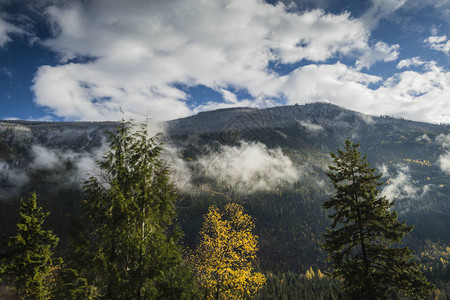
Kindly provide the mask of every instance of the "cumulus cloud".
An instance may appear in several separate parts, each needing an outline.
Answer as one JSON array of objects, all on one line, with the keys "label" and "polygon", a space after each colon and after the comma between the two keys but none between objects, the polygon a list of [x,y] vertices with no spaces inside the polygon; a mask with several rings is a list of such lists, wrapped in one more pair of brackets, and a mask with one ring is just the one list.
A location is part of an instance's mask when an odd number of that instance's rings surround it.
[{"label": "cumulus cloud", "polygon": [[[341,56],[361,57],[359,66],[368,68],[375,62],[395,59],[398,46],[378,42],[372,45],[369,41],[370,31],[362,20],[352,18],[349,13],[331,14],[319,9],[295,13],[282,3],[271,5],[258,0],[234,1],[135,1],[131,2],[96,0],[84,5],[79,1],[62,7],[52,6],[46,10],[54,36],[43,43],[60,55],[62,64],[55,66],[42,66],[36,74],[33,87],[36,103],[49,108],[54,114],[71,119],[97,120],[121,118],[120,108],[131,118],[142,117],[142,113],[151,113],[156,119],[171,119],[191,114],[194,110],[187,103],[188,95],[175,85],[195,86],[202,85],[217,91],[223,95],[224,101],[218,104],[211,103],[203,108],[248,105],[250,100],[241,101],[229,90],[230,86],[246,90],[253,98],[263,92],[272,97],[281,97],[283,82],[288,81],[290,76],[282,77],[270,70],[269,63],[293,63],[305,60],[323,62],[332,57]],[[384,13],[378,12],[371,15],[376,18]]]},{"label": "cumulus cloud", "polygon": [[386,80],[381,87],[377,89],[375,97],[382,101],[378,102],[387,105],[386,111],[394,112],[411,119],[432,122],[450,122],[450,112],[446,103],[450,95],[450,71],[438,66],[432,62],[426,65],[424,72],[406,71],[394,75]]},{"label": "cumulus cloud", "polygon": [[[141,119],[148,115],[159,120],[167,120],[187,116],[200,111],[239,106],[259,107],[253,101],[262,93],[275,100],[275,105],[325,101],[367,114],[401,116],[416,120],[434,122],[450,122],[449,108],[445,101],[450,97],[450,72],[432,62],[423,62],[418,58],[405,59],[397,64],[399,72],[387,78],[362,73],[376,63],[397,60],[400,46],[370,39],[371,32],[381,19],[388,17],[405,4],[404,0],[372,0],[369,10],[358,19],[348,13],[334,14],[318,9],[299,11],[280,3],[271,5],[258,0],[204,1],[197,0],[179,1],[142,1],[96,0],[88,2],[72,2],[66,5],[47,7],[47,17],[52,26],[53,38],[43,41],[45,45],[60,55],[61,65],[40,67],[34,78],[33,88],[36,103],[47,108],[54,114],[68,119],[89,120],[113,120],[122,118],[121,110],[125,112],[125,118]],[[222,95],[223,100],[209,101],[202,99],[191,99],[187,87],[205,86]],[[284,74],[279,74],[270,66],[303,62],[309,63]],[[342,58],[355,64],[329,63],[331,58]],[[414,65],[423,65],[423,70],[415,72],[402,69]],[[239,98],[236,91],[242,90],[249,96],[244,99]]]},{"label": "cumulus cloud", "polygon": [[235,189],[245,193],[249,193],[257,191],[265,191],[270,190],[283,183],[292,183],[299,179],[300,172],[296,166],[294,166],[290,158],[284,155],[281,149],[268,149],[264,144],[243,142],[238,146],[224,146],[217,152],[212,152],[199,158],[197,163],[207,176],[211,177]]},{"label": "cumulus cloud", "polygon": [[[224,90],[221,92],[224,96],[225,102],[221,102],[209,101],[194,108],[193,111],[195,113],[206,111],[236,107],[255,108],[262,109],[275,107],[279,105],[279,101],[274,97],[269,96],[263,92],[259,94],[253,99],[237,99],[236,94],[226,90]],[[233,101],[227,100],[227,98],[233,99]]]},{"label": "cumulus cloud", "polygon": [[424,40],[424,41],[431,49],[445,53],[446,55],[450,55],[450,41],[447,37],[446,35],[439,36],[436,28],[433,28],[432,32],[432,36],[431,36]]},{"label": "cumulus cloud", "polygon": [[376,62],[381,61],[387,62],[396,60],[399,54],[398,50],[400,46],[397,44],[390,46],[383,42],[377,42],[373,47],[368,49],[356,62],[356,66],[358,70],[365,68],[369,68],[371,66]]},{"label": "cumulus cloud", "polygon": [[408,68],[411,66],[415,66],[415,67],[424,65],[426,62],[421,60],[420,57],[413,57],[413,58],[401,60],[397,65],[397,69]]},{"label": "cumulus cloud", "polygon": [[[384,81],[379,77],[361,73],[341,63],[331,65],[309,65],[295,70],[282,84],[282,90],[289,104],[297,103],[302,104],[308,101],[303,100],[331,102],[346,108],[373,115],[396,114],[412,119],[433,122],[450,122],[450,112],[446,101],[450,96],[450,72],[434,64],[430,65],[424,72],[406,71],[390,77]],[[379,88],[370,88],[375,84],[379,84]]]}]

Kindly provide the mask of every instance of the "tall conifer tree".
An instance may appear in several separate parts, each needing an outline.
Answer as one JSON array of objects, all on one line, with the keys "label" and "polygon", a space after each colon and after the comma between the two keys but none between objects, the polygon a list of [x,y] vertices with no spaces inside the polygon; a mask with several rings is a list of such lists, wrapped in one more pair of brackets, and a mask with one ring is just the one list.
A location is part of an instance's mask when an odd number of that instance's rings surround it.
[{"label": "tall conifer tree", "polygon": [[188,297],[193,284],[188,271],[184,266],[181,256],[181,250],[177,243],[180,237],[180,231],[174,223],[176,192],[169,179],[168,169],[159,157],[162,149],[157,141],[157,137],[148,137],[147,124],[133,133],[133,127],[123,122],[114,133],[110,135],[110,149],[100,164],[100,174],[87,180],[84,185],[87,198],[84,202],[84,209],[88,222],[88,242],[82,246],[81,252],[88,250],[86,258],[91,261],[86,274],[91,273],[95,276],[90,276],[100,296],[109,299],[180,299]]},{"label": "tall conifer tree", "polygon": [[37,205],[37,196],[33,192],[27,200],[21,199],[20,216],[20,220],[17,225],[18,229],[17,235],[10,238],[8,245],[12,248],[12,257],[8,264],[3,266],[3,276],[11,280],[18,295],[22,299],[47,299],[51,298],[51,272],[55,262],[60,260],[53,258],[53,250],[56,246],[59,240],[50,230],[45,230],[42,228],[45,218],[50,214],[47,212],[43,212],[42,208]]},{"label": "tall conifer tree", "polygon": [[335,277],[343,279],[344,287],[354,299],[386,299],[386,292],[390,289],[396,289],[405,294],[415,297],[424,297],[432,291],[432,287],[421,272],[418,265],[412,259],[412,252],[407,248],[400,245],[403,237],[414,228],[397,220],[397,213],[391,209],[395,202],[379,196],[378,187],[382,185],[380,181],[382,174],[376,174],[375,169],[370,167],[366,156],[362,157],[358,150],[359,145],[346,140],[344,150],[338,150],[338,154],[330,153],[334,163],[327,174],[336,190],[336,194],[328,200],[324,202],[323,207],[330,210],[331,226],[325,234],[325,242],[321,245],[328,253],[328,257],[331,263],[332,270],[331,274]]}]

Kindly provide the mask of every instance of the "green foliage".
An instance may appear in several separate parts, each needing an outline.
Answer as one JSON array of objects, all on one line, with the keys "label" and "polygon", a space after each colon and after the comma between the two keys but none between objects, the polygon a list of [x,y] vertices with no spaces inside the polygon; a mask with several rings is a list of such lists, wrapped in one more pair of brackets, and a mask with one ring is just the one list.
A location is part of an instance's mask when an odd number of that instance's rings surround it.
[{"label": "green foliage", "polygon": [[391,210],[394,203],[383,197],[379,197],[377,187],[381,185],[379,181],[381,174],[375,174],[375,169],[370,167],[366,157],[362,157],[358,150],[359,144],[352,143],[347,138],[344,151],[338,149],[338,154],[330,153],[334,162],[327,174],[336,190],[336,194],[324,203],[323,208],[332,210],[329,217],[332,222],[330,227],[325,234],[325,242],[321,245],[327,252],[332,265],[332,275],[337,278],[342,278],[344,282],[344,288],[356,299],[386,299],[389,288],[395,288],[408,295],[419,297],[426,297],[432,290],[432,285],[428,283],[418,266],[412,259],[412,252],[407,248],[399,245],[406,233],[410,232],[413,227],[408,226],[403,222],[397,222],[397,213]]},{"label": "green foliage", "polygon": [[139,130],[133,133],[129,124],[122,123],[111,137],[110,149],[99,164],[101,172],[97,177],[92,177],[84,183],[87,198],[83,203],[87,226],[84,237],[80,236],[77,241],[78,267],[81,276],[87,278],[96,288],[100,296],[109,299],[152,299],[156,298],[173,299],[187,298],[190,294],[193,286],[190,275],[181,258],[181,250],[177,243],[181,234],[178,228],[173,222],[175,217],[174,202],[177,196],[173,186],[169,181],[168,170],[159,157],[161,150],[156,137],[148,138],[148,133],[145,125]]},{"label": "green foliage", "polygon": [[65,265],[62,265],[56,272],[53,293],[53,299],[73,299],[86,300],[97,299],[99,295],[96,288],[88,283],[87,279],[82,277],[77,270],[69,268]]},{"label": "green foliage", "polygon": [[20,216],[20,220],[17,225],[18,231],[16,236],[11,237],[8,244],[12,249],[10,262],[2,266],[3,278],[11,280],[15,288],[16,293],[23,299],[47,299],[50,295],[52,287],[54,266],[60,259],[53,259],[53,250],[56,246],[58,242],[58,238],[49,230],[44,230],[42,227],[45,219],[49,213],[43,212],[42,208],[37,205],[37,196],[33,192],[27,200],[21,199]]}]

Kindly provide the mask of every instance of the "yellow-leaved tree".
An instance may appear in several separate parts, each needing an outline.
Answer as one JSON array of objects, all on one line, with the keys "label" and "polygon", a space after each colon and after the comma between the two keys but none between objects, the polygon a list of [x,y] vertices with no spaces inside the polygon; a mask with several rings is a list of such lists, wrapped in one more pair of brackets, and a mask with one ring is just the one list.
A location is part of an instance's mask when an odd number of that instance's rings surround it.
[{"label": "yellow-leaved tree", "polygon": [[266,280],[263,274],[253,271],[253,262],[256,257],[256,253],[258,249],[257,240],[257,236],[252,233],[254,226],[251,216],[243,212],[243,208],[239,204],[233,203],[229,203],[222,214],[215,206],[210,207],[208,212],[205,216],[203,226],[200,233],[200,242],[192,257],[198,278],[204,294],[204,299],[244,299],[249,298],[253,295],[264,285]]}]

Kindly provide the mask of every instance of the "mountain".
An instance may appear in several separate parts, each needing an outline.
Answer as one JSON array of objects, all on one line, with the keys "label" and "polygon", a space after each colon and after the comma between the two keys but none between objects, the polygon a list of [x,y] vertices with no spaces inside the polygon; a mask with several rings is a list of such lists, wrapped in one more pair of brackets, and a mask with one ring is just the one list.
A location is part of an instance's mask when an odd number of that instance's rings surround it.
[{"label": "mountain", "polygon": [[[325,174],[330,160],[329,152],[341,147],[345,138],[360,141],[362,152],[368,155],[369,162],[384,174],[382,178],[385,183],[380,189],[382,194],[395,201],[400,218],[415,226],[415,230],[406,241],[412,247],[424,253],[432,253],[425,249],[438,249],[424,263],[438,265],[440,256],[450,242],[450,173],[450,134],[448,125],[423,123],[383,116],[370,116],[325,103],[309,104],[258,109],[252,108],[232,108],[200,113],[194,116],[158,124],[156,128],[163,128],[164,158],[170,164],[174,180],[181,193],[178,205],[179,220],[185,233],[185,245],[191,247],[195,246],[203,215],[211,204],[221,206],[231,200],[241,202],[248,213],[256,219],[256,230],[260,240],[260,265],[262,269],[272,271],[303,271],[312,266],[323,266],[323,255],[318,245],[327,224],[326,212],[321,208],[321,203],[334,192]],[[0,239],[4,240],[15,231],[18,198],[35,189],[47,209],[52,212],[48,222],[62,238],[62,248],[71,226],[66,214],[79,214],[78,202],[83,196],[80,184],[87,173],[95,173],[95,161],[100,159],[107,146],[106,130],[115,130],[116,122],[41,122],[0,120]]]},{"label": "mountain", "polygon": [[228,130],[252,130],[262,128],[282,128],[305,122],[319,123],[325,125],[343,126],[345,127],[350,124],[356,124],[370,120],[372,117],[352,111],[346,110],[342,108],[331,104],[321,103],[314,103],[312,104],[274,107],[265,109],[249,108],[236,108],[222,109],[206,112],[202,112],[194,116],[175,120],[167,122],[168,131],[171,135],[190,134],[198,134]]}]

